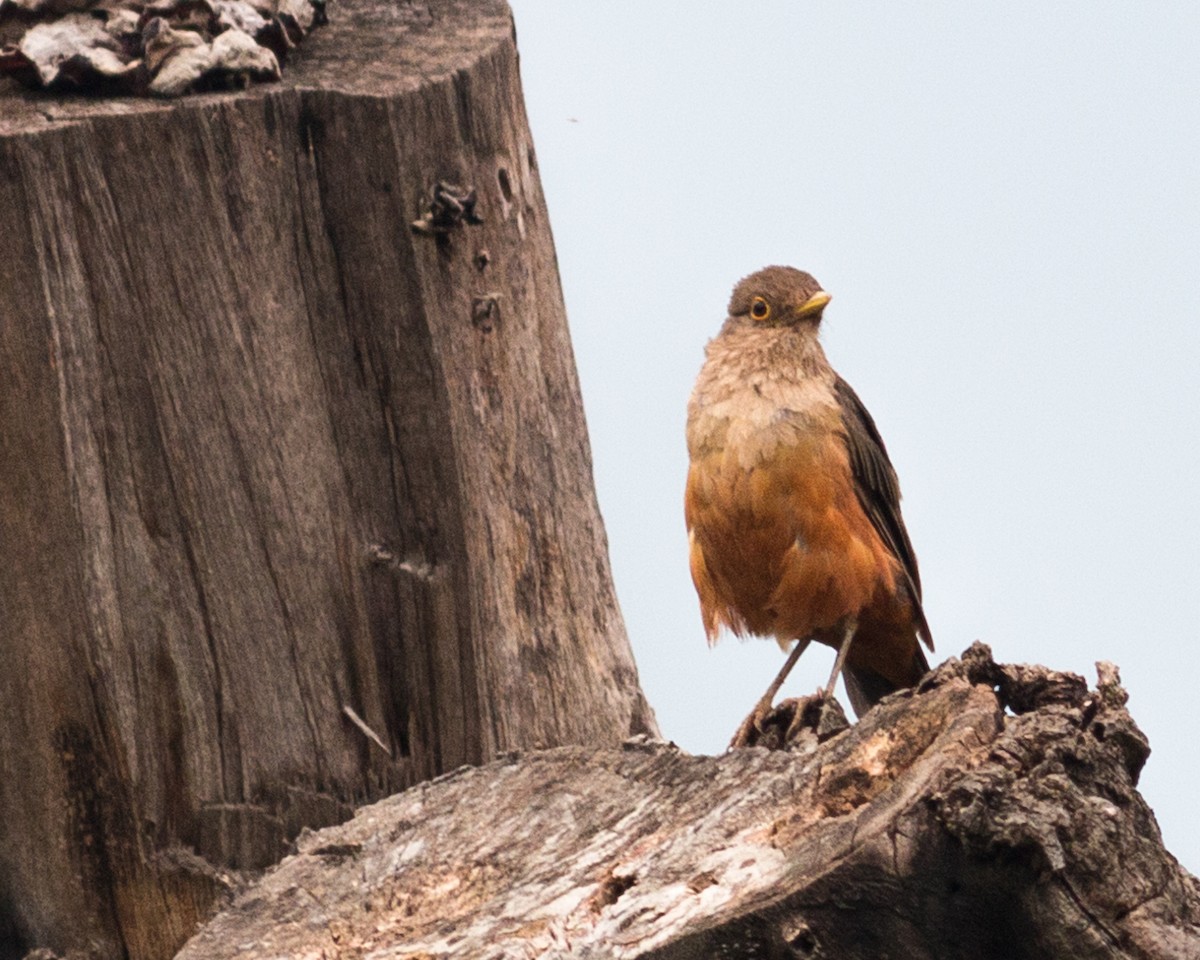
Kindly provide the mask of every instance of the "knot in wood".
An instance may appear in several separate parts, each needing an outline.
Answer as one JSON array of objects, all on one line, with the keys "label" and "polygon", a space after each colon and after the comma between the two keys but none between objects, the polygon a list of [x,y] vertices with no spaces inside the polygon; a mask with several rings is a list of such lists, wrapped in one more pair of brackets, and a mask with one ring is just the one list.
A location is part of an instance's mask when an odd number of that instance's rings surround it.
[{"label": "knot in wood", "polygon": [[483,332],[491,332],[494,328],[500,317],[499,301],[501,294],[497,292],[488,292],[472,298],[472,323]]},{"label": "knot in wood", "polygon": [[441,242],[446,242],[450,233],[464,224],[479,225],[485,221],[476,211],[477,195],[474,187],[463,188],[445,181],[440,181],[434,186],[426,214],[410,224],[415,232],[433,236]]},{"label": "knot in wood", "polygon": [[779,932],[786,955],[807,960],[821,956],[818,940],[814,933],[807,923],[801,917],[788,917],[781,922]]}]

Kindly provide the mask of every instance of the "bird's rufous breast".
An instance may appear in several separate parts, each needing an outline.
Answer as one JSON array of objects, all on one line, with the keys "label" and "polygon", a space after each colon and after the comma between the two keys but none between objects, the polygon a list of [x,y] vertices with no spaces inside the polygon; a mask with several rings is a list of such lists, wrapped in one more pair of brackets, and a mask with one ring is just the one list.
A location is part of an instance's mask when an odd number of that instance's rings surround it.
[{"label": "bird's rufous breast", "polygon": [[705,627],[711,642],[723,624],[735,632],[774,636],[781,642],[817,634],[867,606],[881,586],[894,591],[895,565],[855,497],[832,371],[815,341],[785,330],[726,331],[709,345],[706,361],[689,404],[688,433],[690,463],[685,500],[692,576],[699,594]]}]

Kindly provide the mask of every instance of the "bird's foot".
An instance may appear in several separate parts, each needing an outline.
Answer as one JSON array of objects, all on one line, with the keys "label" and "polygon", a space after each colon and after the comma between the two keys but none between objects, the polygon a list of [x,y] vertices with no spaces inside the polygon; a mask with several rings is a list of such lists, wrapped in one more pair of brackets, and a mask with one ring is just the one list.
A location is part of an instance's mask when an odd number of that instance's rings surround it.
[{"label": "bird's foot", "polygon": [[765,699],[759,701],[751,712],[742,722],[729,744],[729,749],[748,747],[765,747],[769,749],[806,749],[806,744],[814,747],[847,728],[849,724],[838,701],[819,690],[814,696],[786,699],[775,705]]},{"label": "bird's foot", "polygon": [[765,729],[765,721],[772,711],[773,707],[771,699],[763,696],[757,703],[753,709],[742,722],[731,740],[728,749],[732,749],[757,745]]},{"label": "bird's foot", "polygon": [[827,691],[821,691],[821,706],[816,728],[818,740],[822,742],[840,732],[849,728],[850,724],[840,703],[833,695],[833,686]]},{"label": "bird's foot", "polygon": [[805,729],[810,730],[816,737],[818,743],[823,742],[843,730],[849,728],[849,724],[842,707],[832,694],[832,688],[828,691],[818,688],[814,696],[797,701],[802,707],[795,710],[783,738],[785,745],[794,742]]}]

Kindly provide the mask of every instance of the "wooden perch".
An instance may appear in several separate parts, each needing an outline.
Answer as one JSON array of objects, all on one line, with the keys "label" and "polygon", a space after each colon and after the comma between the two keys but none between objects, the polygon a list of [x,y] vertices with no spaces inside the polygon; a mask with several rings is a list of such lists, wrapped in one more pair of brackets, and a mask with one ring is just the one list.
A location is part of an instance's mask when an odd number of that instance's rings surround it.
[{"label": "wooden perch", "polygon": [[891,696],[854,727],[823,739],[804,728],[787,750],[743,749],[718,757],[691,757],[671,745],[640,739],[620,748],[572,747],[507,758],[477,769],[464,769],[361,810],[349,824],[305,835],[291,856],[189,942],[179,960],[297,958],[637,958],[764,957],[963,960],[1046,958],[1184,958],[1200,956],[1200,887],[1163,848],[1152,813],[1134,788],[1149,747],[1126,710],[1115,669],[1102,664],[1100,684],[1091,692],[1080,677],[1036,667],[999,667],[980,643],[929,676],[919,691]]},{"label": "wooden perch", "polygon": [[523,107],[511,16],[502,0],[345,0],[295,54],[281,83],[166,102],[48,97],[0,84],[0,606],[0,957],[39,947],[115,960],[168,958],[222,900],[231,870],[258,870],[283,856],[299,829],[338,823],[356,805],[510,749],[610,743],[656,728],[641,692],[613,589],[546,207]]}]

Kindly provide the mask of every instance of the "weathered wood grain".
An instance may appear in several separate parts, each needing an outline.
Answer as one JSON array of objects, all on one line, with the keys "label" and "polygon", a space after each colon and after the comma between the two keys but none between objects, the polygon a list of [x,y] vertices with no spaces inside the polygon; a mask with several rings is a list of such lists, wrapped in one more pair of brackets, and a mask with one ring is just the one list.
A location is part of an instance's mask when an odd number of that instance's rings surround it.
[{"label": "weathered wood grain", "polygon": [[[612,586],[547,215],[524,113],[510,15],[501,0],[417,4],[344,0],[329,26],[308,39],[280,85],[175,102],[69,100],[13,91],[0,98],[0,645],[0,817],[0,934],[11,953],[35,946],[134,959],[169,956],[225,890],[222,869],[258,869],[279,858],[299,829],[341,821],[354,805],[509,749],[612,742],[655,725],[640,690]],[[475,189],[481,224],[463,223],[441,238],[414,231],[439,181]]]},{"label": "weathered wood grain", "polygon": [[1060,960],[1064,958],[1186,958],[1200,956],[1200,889],[1162,847],[1155,820],[1134,786],[1149,747],[1127,712],[1114,673],[1106,671],[1094,692],[1076,677],[1037,668],[997,667],[981,645],[936,671],[919,689],[891,696],[854,726],[822,742],[804,728],[790,751],[750,748],[715,757],[690,756],[663,742],[631,741],[623,749],[572,747],[510,758],[459,772],[360,810],[351,822],[302,837],[300,849],[203,929],[182,951],[179,960],[337,957],[346,960],[565,958],[837,958],[841,960]]}]

